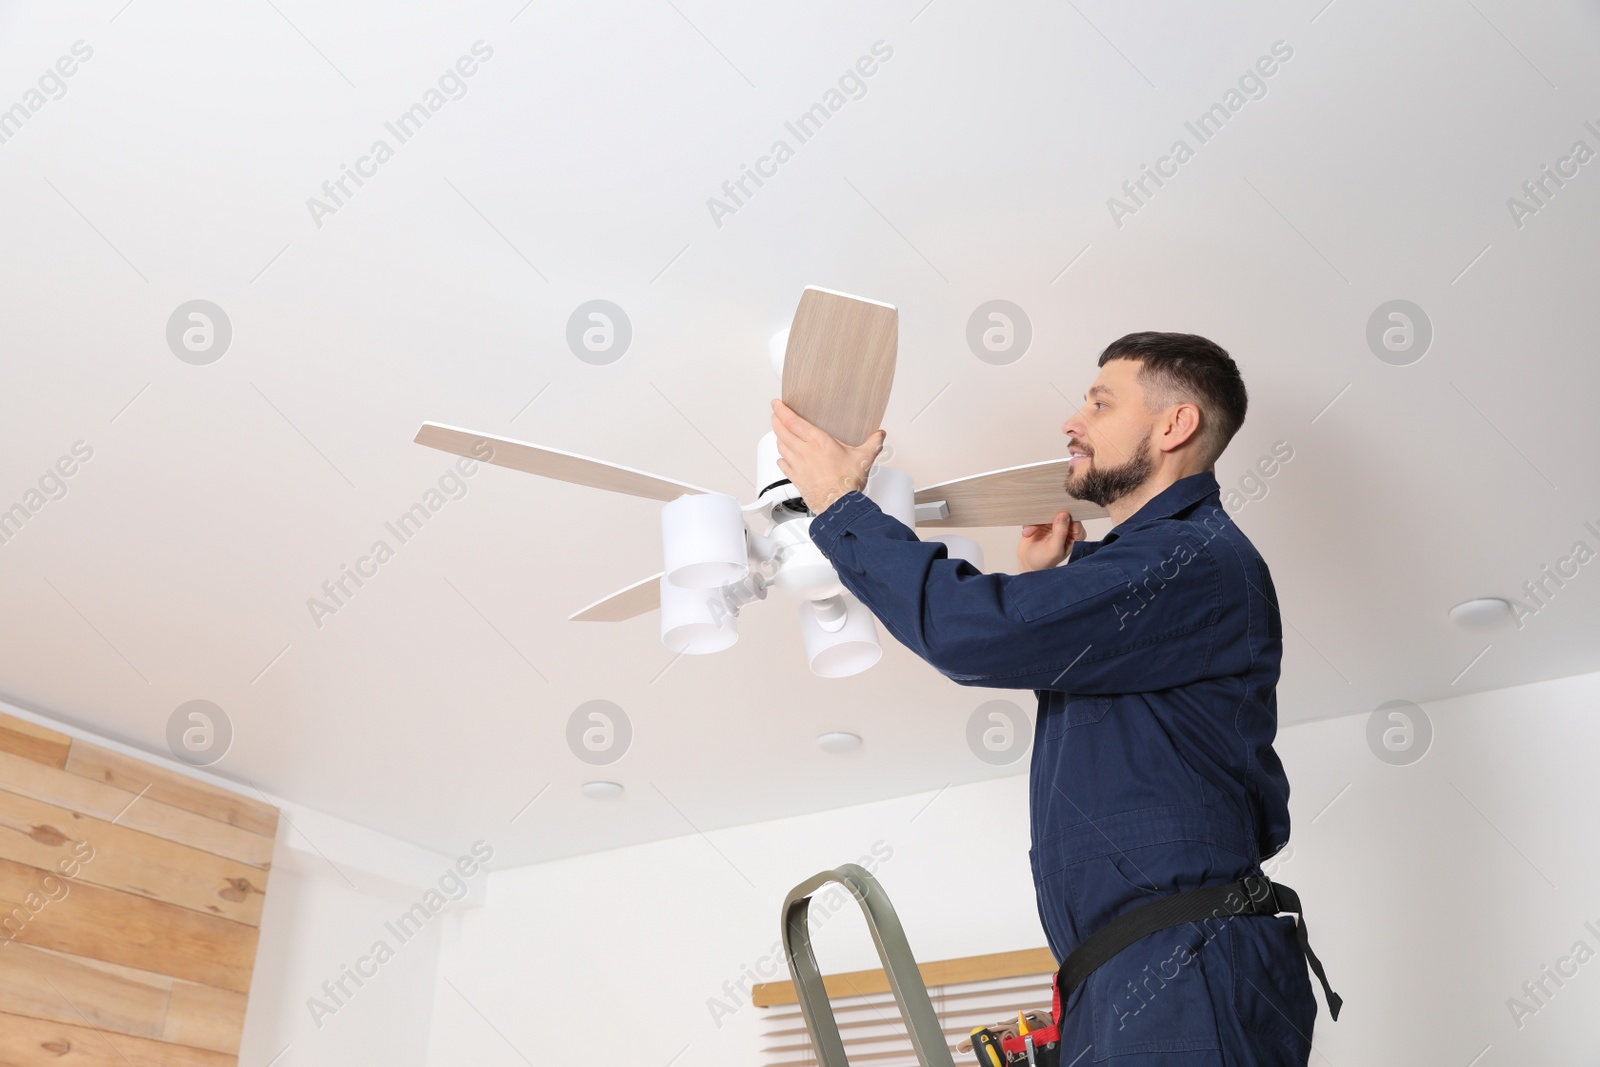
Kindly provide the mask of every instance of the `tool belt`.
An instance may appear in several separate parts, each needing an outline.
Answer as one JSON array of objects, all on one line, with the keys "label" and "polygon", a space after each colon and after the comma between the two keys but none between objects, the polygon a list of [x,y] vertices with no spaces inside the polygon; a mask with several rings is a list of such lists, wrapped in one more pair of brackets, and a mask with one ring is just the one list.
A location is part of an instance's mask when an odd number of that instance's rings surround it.
[{"label": "tool belt", "polygon": [[1296,939],[1312,970],[1322,985],[1331,1018],[1337,1020],[1343,999],[1331,989],[1323,967],[1310,946],[1300,899],[1295,890],[1261,876],[1246,877],[1237,882],[1166,895],[1121,915],[1081,942],[1061,964],[1053,983],[1052,1025],[1026,1030],[1009,1023],[974,1029],[969,1044],[982,1067],[1009,1067],[1014,1064],[1035,1067],[1059,1067],[1062,1004],[1099,967],[1143,937],[1174,926],[1241,915],[1274,915],[1280,912],[1296,913]]}]

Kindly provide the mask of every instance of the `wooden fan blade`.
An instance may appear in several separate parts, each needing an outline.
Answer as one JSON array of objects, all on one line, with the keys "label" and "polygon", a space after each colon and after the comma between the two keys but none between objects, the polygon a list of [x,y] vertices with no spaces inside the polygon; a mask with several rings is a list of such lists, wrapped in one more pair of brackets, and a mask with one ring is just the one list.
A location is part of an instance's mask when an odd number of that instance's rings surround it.
[{"label": "wooden fan blade", "polygon": [[919,505],[945,501],[950,514],[944,519],[918,520],[917,527],[1000,527],[1050,523],[1058,510],[1066,509],[1079,521],[1107,516],[1103,507],[1069,497],[1063,487],[1069,464],[1068,459],[1057,459],[994,471],[938,484],[915,491],[915,502]]},{"label": "wooden fan blade", "polygon": [[705,489],[619,465],[555,449],[434,423],[424,423],[415,437],[416,443],[472,459],[554,479],[620,493],[669,502],[686,493],[695,494],[708,493]]},{"label": "wooden fan blade", "polygon": [[614,593],[570,616],[568,621],[603,622],[612,622],[625,620],[658,608],[660,604],[660,581],[663,571]]},{"label": "wooden fan blade", "polygon": [[805,419],[848,445],[860,445],[881,426],[892,386],[898,338],[898,312],[893,306],[815,287],[805,288],[791,326],[783,367],[782,400]]}]

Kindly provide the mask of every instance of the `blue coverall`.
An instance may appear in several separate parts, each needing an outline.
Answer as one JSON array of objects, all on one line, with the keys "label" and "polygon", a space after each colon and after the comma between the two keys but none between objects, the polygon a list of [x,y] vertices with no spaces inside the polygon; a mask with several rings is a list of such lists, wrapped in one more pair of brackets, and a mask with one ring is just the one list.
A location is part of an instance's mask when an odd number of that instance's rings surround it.
[{"label": "blue coverall", "polygon": [[[1098,542],[1078,541],[1063,566],[1022,574],[982,573],[887,514],[861,492],[848,492],[811,521],[810,536],[851,591],[898,640],[958,685],[1035,690],[1038,706],[1030,782],[1031,862],[1040,919],[1056,961],[1113,918],[1157,896],[1252,876],[1289,841],[1288,780],[1273,747],[1283,627],[1266,562],[1222,507],[1213,471],[1185,476],[1160,492]],[[1092,973],[1063,1006],[1061,1063],[1180,1067],[1306,1065],[1317,1007],[1292,916],[1240,915],[1216,923],[1179,925],[1144,937]]]}]

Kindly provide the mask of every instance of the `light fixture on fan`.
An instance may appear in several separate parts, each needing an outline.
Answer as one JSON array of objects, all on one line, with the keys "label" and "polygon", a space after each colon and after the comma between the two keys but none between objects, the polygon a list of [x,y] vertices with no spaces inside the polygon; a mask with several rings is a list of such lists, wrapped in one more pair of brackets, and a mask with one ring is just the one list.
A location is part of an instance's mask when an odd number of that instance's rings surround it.
[{"label": "light fixture on fan", "polygon": [[826,678],[848,677],[869,669],[881,658],[882,650],[877,637],[875,621],[870,611],[848,592],[842,592],[835,597],[803,603],[800,608],[801,627],[808,664],[813,673]]}]

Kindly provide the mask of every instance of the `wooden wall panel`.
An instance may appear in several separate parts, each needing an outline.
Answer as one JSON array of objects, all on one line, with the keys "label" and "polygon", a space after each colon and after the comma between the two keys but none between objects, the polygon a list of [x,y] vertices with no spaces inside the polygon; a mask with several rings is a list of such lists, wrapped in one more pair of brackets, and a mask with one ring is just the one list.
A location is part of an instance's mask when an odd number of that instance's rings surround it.
[{"label": "wooden wall panel", "polygon": [[160,1038],[172,983],[170,978],[90,964],[79,958],[39,949],[19,942],[0,947],[0,1004],[7,1012],[55,1021],[89,1025],[132,1035]]},{"label": "wooden wall panel", "polygon": [[0,1062],[10,1067],[236,1067],[237,1060],[234,1056],[87,1027],[0,1013]]},{"label": "wooden wall panel", "polygon": [[108,784],[0,751],[0,785],[6,790],[98,818],[107,819],[170,841],[187,844],[224,857],[263,869],[270,866],[274,839],[186,810]]},{"label": "wooden wall panel", "polygon": [[9,716],[0,715],[0,752],[10,753],[55,767],[64,767],[69,751],[71,739],[67,736]]},{"label": "wooden wall panel", "polygon": [[274,807],[0,713],[0,1064],[14,1067],[235,1067],[278,818]]},{"label": "wooden wall panel", "polygon": [[278,811],[269,805],[100,747],[74,740],[64,767],[75,774],[107,783],[167,804],[270,838],[276,835]]},{"label": "wooden wall panel", "polygon": [[95,858],[80,865],[79,877],[87,882],[258,926],[266,879],[262,871],[207,852],[0,790],[0,857],[46,870],[88,853]]}]

